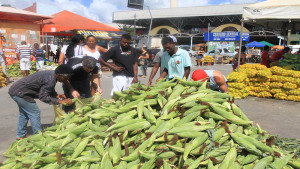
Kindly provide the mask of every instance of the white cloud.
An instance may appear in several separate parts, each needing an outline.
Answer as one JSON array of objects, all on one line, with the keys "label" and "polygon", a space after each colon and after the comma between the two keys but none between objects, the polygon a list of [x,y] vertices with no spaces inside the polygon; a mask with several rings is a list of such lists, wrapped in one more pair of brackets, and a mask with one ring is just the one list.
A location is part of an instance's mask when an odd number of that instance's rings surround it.
[{"label": "white cloud", "polygon": [[[127,8],[127,0],[95,0],[87,7],[82,4],[85,0],[39,0],[38,3],[44,3],[51,4],[62,10],[67,10],[80,15],[86,17],[90,19],[104,23],[108,23],[112,22],[112,16],[113,12],[118,11],[135,10]],[[263,0],[232,0],[224,1],[220,0],[178,0],[178,7],[201,6],[212,4],[216,4],[217,1],[221,4],[244,3],[250,3],[257,2]],[[13,7],[17,8],[22,9],[26,8],[32,5],[37,0],[0,0],[0,4],[9,4]],[[170,7],[170,0],[144,0],[144,9],[147,9],[147,5],[151,9],[166,8]],[[50,15],[54,13],[50,13],[46,15]],[[46,8],[45,11],[48,12]]]}]

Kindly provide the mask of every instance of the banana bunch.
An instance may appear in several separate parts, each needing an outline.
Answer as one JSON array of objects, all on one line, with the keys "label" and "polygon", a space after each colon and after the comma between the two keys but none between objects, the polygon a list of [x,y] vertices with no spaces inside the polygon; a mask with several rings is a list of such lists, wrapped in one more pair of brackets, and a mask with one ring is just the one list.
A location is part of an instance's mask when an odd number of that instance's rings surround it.
[{"label": "banana bunch", "polygon": [[274,82],[270,83],[270,88],[273,89],[279,89],[284,85],[281,83],[277,82]]},{"label": "banana bunch", "polygon": [[212,56],[208,55],[207,55],[205,56],[204,57],[204,62],[214,62],[214,58]]},{"label": "banana bunch", "polygon": [[272,94],[266,91],[264,92],[262,92],[258,93],[257,97],[267,98],[271,98],[272,96]]},{"label": "banana bunch", "polygon": [[274,66],[270,68],[271,71],[273,75],[276,75],[285,76],[289,75],[289,71],[286,70],[282,68],[277,66]]},{"label": "banana bunch", "polygon": [[283,89],[277,88],[272,88],[270,91],[270,93],[274,95],[274,94],[279,93],[285,93],[281,90]]},{"label": "banana bunch", "polygon": [[290,90],[297,89],[297,85],[289,82],[287,82],[283,84],[282,88],[288,90]]},{"label": "banana bunch", "polygon": [[300,96],[298,95],[288,95],[287,98],[287,100],[296,101],[300,102],[298,101],[300,101]]},{"label": "banana bunch", "polygon": [[242,89],[243,89],[247,86],[243,83],[240,83],[228,82],[228,88]]},{"label": "banana bunch", "polygon": [[232,72],[227,76],[226,77],[229,82],[237,82],[241,83],[246,81],[247,79],[247,74],[245,73],[239,72],[241,73],[235,72],[234,71]]},{"label": "banana bunch", "polygon": [[243,64],[245,65],[241,65],[240,68],[243,69],[250,69],[261,70],[266,69],[268,68],[264,65],[258,64]]},{"label": "banana bunch", "polygon": [[287,94],[283,93],[276,93],[273,97],[276,99],[283,100],[287,100]]},{"label": "banana bunch", "polygon": [[297,89],[287,91],[288,96],[289,95],[293,95],[300,96],[300,89],[299,88]]}]

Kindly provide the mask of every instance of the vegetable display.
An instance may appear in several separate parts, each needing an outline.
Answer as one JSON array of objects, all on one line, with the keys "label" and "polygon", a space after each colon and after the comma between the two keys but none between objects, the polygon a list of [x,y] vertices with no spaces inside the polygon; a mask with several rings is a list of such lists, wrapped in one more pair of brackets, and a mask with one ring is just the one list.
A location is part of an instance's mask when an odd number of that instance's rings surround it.
[{"label": "vegetable display", "polygon": [[255,126],[251,122],[238,106],[234,104],[234,99],[231,95],[214,91],[207,89],[207,82],[189,81],[179,79],[166,82],[161,81],[150,87],[139,84],[133,84],[128,90],[114,93],[113,99],[102,99],[96,96],[87,100],[76,100],[76,110],[68,114],[63,115],[63,118],[57,119],[56,124],[35,135],[14,142],[3,155],[8,158],[0,168],[66,168],[135,169],[143,169],[160,168],[164,169],[179,168],[191,169],[202,168],[246,168],[262,168],[266,167],[273,168],[300,168],[299,159],[294,156],[294,152],[281,149],[273,144],[273,137],[260,128],[259,125]]},{"label": "vegetable display", "polygon": [[3,87],[5,87],[6,86],[5,81],[6,80],[2,71],[2,68],[4,67],[0,66],[0,71],[1,69],[0,74],[0,88]]},{"label": "vegetable display", "polygon": [[290,54],[288,53],[284,55],[284,59],[279,60],[279,66],[284,68],[285,69],[300,71],[300,55],[298,54]]},{"label": "vegetable display", "polygon": [[280,67],[275,66],[267,69],[264,65],[256,64],[245,64],[240,66],[240,72],[232,72],[227,76],[229,89],[228,89],[230,94],[236,97],[240,97],[241,98],[249,96],[247,95],[265,98],[272,98],[284,100],[300,101],[300,71],[287,70]]}]

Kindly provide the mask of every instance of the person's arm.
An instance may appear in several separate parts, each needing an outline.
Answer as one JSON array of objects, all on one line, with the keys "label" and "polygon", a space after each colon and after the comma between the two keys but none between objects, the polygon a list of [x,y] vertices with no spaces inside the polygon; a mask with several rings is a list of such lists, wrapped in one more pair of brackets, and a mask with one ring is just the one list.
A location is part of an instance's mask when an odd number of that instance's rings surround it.
[{"label": "person's arm", "polygon": [[[3,51],[2,53],[2,57],[4,60],[5,65],[9,64],[8,63],[6,59],[6,57]],[[0,50],[0,52],[1,52],[1,51]],[[0,57],[1,57],[1,56],[0,55]]]},{"label": "person's arm", "polygon": [[187,80],[190,74],[190,66],[189,66],[184,68],[185,72],[183,77],[181,78],[184,78],[184,76]]},{"label": "person's arm", "polygon": [[213,76],[214,79],[216,83],[219,87],[219,89],[220,89],[222,93],[228,92],[228,89],[227,84],[223,75],[218,71],[214,71]]},{"label": "person's arm", "polygon": [[157,82],[165,78],[168,74],[168,71],[165,67],[162,73],[158,79],[155,81]]},{"label": "person's arm", "polygon": [[80,97],[80,95],[78,91],[74,90],[70,82],[68,81],[70,80],[67,80],[63,82],[67,87],[69,90],[71,94],[74,98]]},{"label": "person's arm", "polygon": [[106,53],[107,51],[108,50],[99,45],[97,45],[97,50],[102,54]]},{"label": "person's arm", "polygon": [[155,62],[151,72],[148,82],[147,86],[148,85],[149,87],[152,83],[152,81],[158,70],[160,66],[160,63],[156,62],[156,64]]},{"label": "person's arm", "polygon": [[115,54],[114,50],[112,50],[113,48],[109,50],[104,54],[104,55],[99,58],[99,62],[104,65],[118,72],[120,72],[124,70],[126,68],[124,67],[120,67],[115,65],[115,66],[107,62],[108,60],[112,58],[113,54],[114,56]]},{"label": "person's arm", "polygon": [[103,93],[103,92],[100,86],[100,79],[98,74],[92,74],[92,83],[96,84],[97,88],[96,90],[101,94]]},{"label": "person's arm", "polygon": [[138,73],[138,64],[136,60],[133,65],[133,69],[134,77],[132,83],[137,83],[138,81],[137,75]]},{"label": "person's arm", "polygon": [[64,59],[65,57],[63,52],[60,52],[60,55],[58,61],[58,65],[60,65],[64,64]]},{"label": "person's arm", "polygon": [[149,58],[149,54],[150,53],[146,52],[143,54],[145,55],[144,58],[147,59]]}]

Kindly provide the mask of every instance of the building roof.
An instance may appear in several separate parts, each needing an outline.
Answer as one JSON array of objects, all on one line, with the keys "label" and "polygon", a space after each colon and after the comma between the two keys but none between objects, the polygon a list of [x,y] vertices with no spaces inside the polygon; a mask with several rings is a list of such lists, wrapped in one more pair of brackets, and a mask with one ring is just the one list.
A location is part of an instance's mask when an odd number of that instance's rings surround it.
[{"label": "building roof", "polygon": [[[216,27],[223,24],[231,23],[236,24],[240,24],[242,19],[243,7],[250,5],[249,3],[247,4],[237,4],[215,5],[206,6],[186,7],[171,8],[155,9],[150,9],[152,16],[153,21],[152,28],[164,25],[173,27],[179,30],[191,30],[194,28],[207,28],[210,23],[210,27]],[[148,28],[150,27],[150,22],[151,16],[148,10],[134,10],[130,11],[113,12],[113,22],[121,24],[134,25],[134,19],[136,14],[136,25]]]},{"label": "building roof", "polygon": [[0,20],[12,21],[16,21],[31,22],[43,20],[52,18],[52,16],[44,15],[36,13],[10,7],[0,6]]},{"label": "building roof", "polygon": [[102,23],[92,20],[76,14],[66,10],[65,10],[58,13],[52,15],[54,19],[49,20],[47,24],[43,26],[43,31],[46,32],[58,32],[76,30],[93,30],[112,31],[119,31],[119,29],[111,27]]}]

